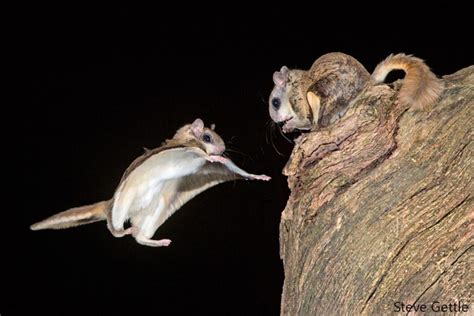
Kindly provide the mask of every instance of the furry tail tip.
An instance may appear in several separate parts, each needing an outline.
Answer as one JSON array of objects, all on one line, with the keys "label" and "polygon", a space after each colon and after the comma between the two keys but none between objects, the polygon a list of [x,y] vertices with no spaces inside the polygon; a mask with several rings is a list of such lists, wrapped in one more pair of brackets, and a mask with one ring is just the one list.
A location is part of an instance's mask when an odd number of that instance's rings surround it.
[{"label": "furry tail tip", "polygon": [[68,228],[91,223],[98,221],[105,220],[106,218],[106,211],[109,205],[109,201],[103,201],[90,205],[74,208],[68,210],[57,214],[45,219],[30,226],[30,229],[34,231],[38,230],[49,229],[61,229]]},{"label": "furry tail tip", "polygon": [[371,77],[372,84],[383,83],[387,75],[393,70],[403,70],[405,73],[404,81],[399,93],[399,100],[404,104],[410,104],[417,109],[425,109],[433,104],[440,96],[444,89],[444,84],[429,68],[422,59],[402,53],[388,56],[385,60],[378,64]]}]

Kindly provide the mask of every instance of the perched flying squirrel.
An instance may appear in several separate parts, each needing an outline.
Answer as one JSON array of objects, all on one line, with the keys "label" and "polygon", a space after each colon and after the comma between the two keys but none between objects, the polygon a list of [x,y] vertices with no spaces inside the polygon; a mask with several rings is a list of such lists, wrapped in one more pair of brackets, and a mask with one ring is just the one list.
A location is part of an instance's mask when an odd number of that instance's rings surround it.
[{"label": "perched flying squirrel", "polygon": [[405,71],[405,78],[398,96],[399,102],[412,105],[416,109],[425,109],[435,102],[444,89],[442,82],[435,76],[421,59],[405,54],[390,55],[378,65],[371,76],[364,67],[354,57],[341,53],[328,53],[317,59],[309,71],[299,70],[291,70],[284,66],[278,71],[273,74],[274,87],[269,98],[269,113],[274,122],[283,123],[283,132],[289,132],[295,129],[302,130],[316,129],[333,123],[344,115],[351,103],[366,87],[383,83],[388,73],[396,69]]},{"label": "perched flying squirrel", "polygon": [[[147,151],[130,165],[125,172],[112,199],[68,210],[48,218],[31,226],[32,230],[67,228],[103,220],[107,220],[107,225],[112,234],[117,238],[131,233],[139,244],[157,247],[170,245],[170,239],[154,240],[150,239],[159,227],[177,210],[188,201],[201,192],[220,183],[237,179],[270,180],[268,176],[250,174],[239,168],[230,160],[222,156],[225,150],[225,144],[219,135],[214,132],[214,125],[209,128],[204,127],[202,119],[197,119],[191,124],[185,125],[177,131],[173,138],[165,141],[161,147]],[[124,225],[128,219],[131,223],[131,227],[124,230]]]}]

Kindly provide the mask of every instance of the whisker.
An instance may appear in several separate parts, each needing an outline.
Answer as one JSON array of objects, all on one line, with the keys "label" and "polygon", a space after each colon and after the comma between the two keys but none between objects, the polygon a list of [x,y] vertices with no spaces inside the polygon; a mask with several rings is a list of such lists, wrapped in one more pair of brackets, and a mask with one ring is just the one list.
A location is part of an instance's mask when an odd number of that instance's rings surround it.
[{"label": "whisker", "polygon": [[[271,134],[270,135],[271,144],[274,149],[276,152],[278,154],[283,157],[284,156],[277,148],[274,143],[274,140],[273,135],[275,131],[276,122],[275,124],[275,122],[271,120],[270,123]],[[277,127],[278,129],[278,126]]]},{"label": "whisker", "polygon": [[265,135],[266,143],[269,144],[269,140],[268,135],[269,131],[271,131],[271,126],[272,120],[268,120],[266,124]]},{"label": "whisker", "polygon": [[266,98],[262,97],[264,96],[260,94],[261,99],[264,104],[267,104],[268,101],[264,99]]},{"label": "whisker", "polygon": [[294,142],[291,140],[283,133],[281,128],[279,128],[277,129],[281,132],[280,133],[289,143],[294,145]]},{"label": "whisker", "polygon": [[249,160],[254,161],[254,159],[249,155],[240,151],[228,147],[227,149],[226,147],[226,153],[227,151],[236,153],[241,155],[245,157],[251,159]]}]

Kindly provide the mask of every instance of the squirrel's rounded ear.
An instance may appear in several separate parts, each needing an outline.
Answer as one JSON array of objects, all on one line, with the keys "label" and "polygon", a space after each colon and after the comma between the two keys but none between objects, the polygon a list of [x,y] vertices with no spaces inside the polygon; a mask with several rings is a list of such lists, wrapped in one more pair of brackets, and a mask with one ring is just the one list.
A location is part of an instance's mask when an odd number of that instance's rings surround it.
[{"label": "squirrel's rounded ear", "polygon": [[193,134],[195,137],[199,137],[202,135],[204,127],[204,124],[202,120],[198,118],[191,124],[191,130]]},{"label": "squirrel's rounded ear", "polygon": [[287,81],[288,77],[288,73],[289,69],[285,66],[283,66],[280,71],[274,72],[273,76],[273,80],[274,84],[278,86],[283,87]]},{"label": "squirrel's rounded ear", "polygon": [[212,129],[210,130],[215,130],[216,125],[214,123],[212,124],[211,124],[210,128]]}]

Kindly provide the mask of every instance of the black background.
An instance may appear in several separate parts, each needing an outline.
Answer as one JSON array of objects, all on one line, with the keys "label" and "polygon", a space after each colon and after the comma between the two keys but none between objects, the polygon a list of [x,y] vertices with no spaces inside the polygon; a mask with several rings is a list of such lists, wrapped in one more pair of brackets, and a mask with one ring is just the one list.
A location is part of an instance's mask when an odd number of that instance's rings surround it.
[{"label": "black background", "polygon": [[[362,15],[342,4],[330,9],[291,4],[259,10],[224,3],[218,8],[192,8],[183,3],[174,11],[160,7],[48,7],[24,8],[15,24],[21,32],[17,38],[19,62],[15,63],[21,76],[20,106],[13,108],[16,118],[3,118],[15,124],[9,130],[20,150],[10,158],[17,164],[14,209],[3,209],[7,216],[4,227],[7,268],[3,268],[3,292],[0,309],[2,315],[31,313],[40,314],[140,314],[145,309],[151,314],[278,314],[283,280],[283,267],[279,255],[279,219],[289,193],[282,170],[293,145],[268,127],[267,98],[272,88],[272,73],[283,65],[307,69],[318,56],[331,51],[342,51],[355,57],[370,71],[390,53],[405,52],[423,58],[437,75],[451,74],[473,62],[472,29],[460,14],[470,10],[455,6],[437,7],[437,14],[400,6],[397,10],[376,5]],[[131,237],[113,238],[103,222],[62,231],[29,232],[28,225],[62,210],[110,198],[124,170],[132,160],[143,152],[142,147],[155,148],[181,126],[199,117],[207,124],[216,123],[218,133],[242,154],[230,152],[232,159],[249,172],[269,174],[272,182],[239,182],[223,184],[199,195],[168,220],[157,232],[154,238],[169,238],[174,242],[167,249],[139,246]],[[268,138],[282,154],[276,152]]]}]

